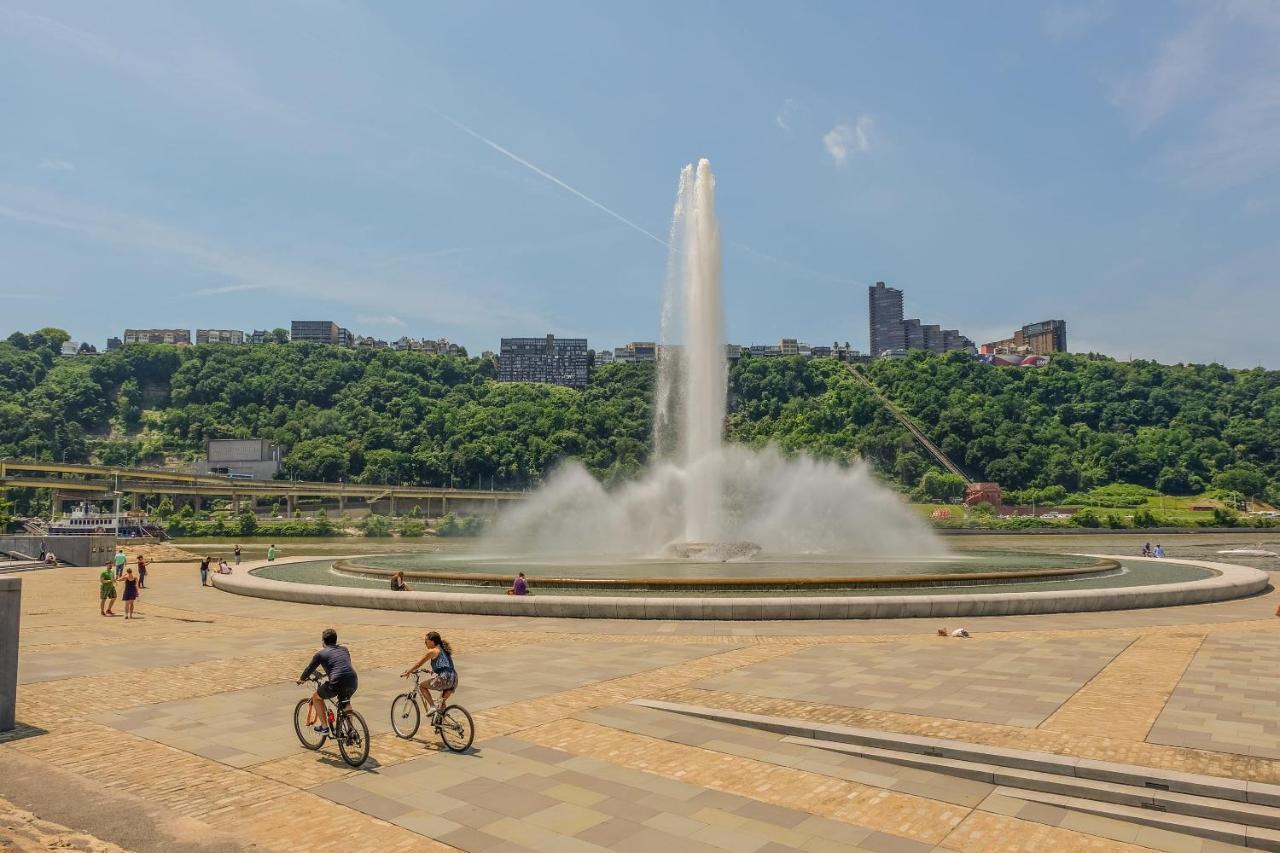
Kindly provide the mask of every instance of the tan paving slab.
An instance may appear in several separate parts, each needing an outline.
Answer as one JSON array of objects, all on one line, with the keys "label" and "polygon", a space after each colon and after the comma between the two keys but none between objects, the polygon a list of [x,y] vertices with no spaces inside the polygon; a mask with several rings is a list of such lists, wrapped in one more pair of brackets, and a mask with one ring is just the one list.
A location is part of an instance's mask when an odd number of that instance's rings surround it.
[{"label": "tan paving slab", "polygon": [[1041,724],[1042,728],[1062,732],[1140,741],[1145,739],[1203,642],[1204,634],[1189,633],[1140,637]]}]

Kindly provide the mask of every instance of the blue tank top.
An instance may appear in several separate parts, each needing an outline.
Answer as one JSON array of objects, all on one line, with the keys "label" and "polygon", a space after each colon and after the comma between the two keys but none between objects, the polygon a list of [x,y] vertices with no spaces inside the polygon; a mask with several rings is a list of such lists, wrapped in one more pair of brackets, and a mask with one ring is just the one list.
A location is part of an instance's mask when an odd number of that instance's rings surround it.
[{"label": "blue tank top", "polygon": [[431,667],[433,672],[438,673],[448,671],[454,671],[454,666],[449,654],[441,647],[438,654],[431,662]]}]

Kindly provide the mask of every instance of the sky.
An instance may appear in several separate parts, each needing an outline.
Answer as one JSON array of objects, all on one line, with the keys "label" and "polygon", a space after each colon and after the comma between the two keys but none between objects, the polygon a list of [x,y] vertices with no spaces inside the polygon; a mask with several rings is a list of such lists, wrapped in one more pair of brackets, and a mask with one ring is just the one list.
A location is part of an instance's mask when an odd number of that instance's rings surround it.
[{"label": "sky", "polygon": [[985,342],[1038,319],[1066,319],[1070,349],[1137,358],[1280,367],[1280,1],[970,3],[738,2],[260,2],[91,4],[58,0],[0,0],[0,334],[54,325],[98,346],[127,327],[275,328],[293,319],[332,319],[362,335],[449,338],[476,352],[497,348],[500,336],[586,336],[596,349],[657,337],[667,234],[680,166],[706,156],[717,176],[728,339],[769,344],[783,337],[867,348],[867,285],[880,279],[905,290],[906,312]]}]

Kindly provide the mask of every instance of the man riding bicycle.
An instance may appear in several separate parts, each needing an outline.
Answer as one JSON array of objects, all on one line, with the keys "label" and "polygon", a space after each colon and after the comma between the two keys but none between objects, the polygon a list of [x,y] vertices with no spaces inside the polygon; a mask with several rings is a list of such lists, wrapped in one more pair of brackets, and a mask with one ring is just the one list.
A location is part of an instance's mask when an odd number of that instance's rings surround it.
[{"label": "man riding bicycle", "polygon": [[316,723],[313,727],[316,732],[330,734],[323,700],[337,698],[340,702],[349,700],[358,688],[358,679],[347,648],[337,644],[337,635],[335,629],[329,628],[322,633],[323,646],[315,655],[296,683],[301,684],[311,676],[318,667],[323,667],[328,680],[318,685],[311,699],[311,713]]}]

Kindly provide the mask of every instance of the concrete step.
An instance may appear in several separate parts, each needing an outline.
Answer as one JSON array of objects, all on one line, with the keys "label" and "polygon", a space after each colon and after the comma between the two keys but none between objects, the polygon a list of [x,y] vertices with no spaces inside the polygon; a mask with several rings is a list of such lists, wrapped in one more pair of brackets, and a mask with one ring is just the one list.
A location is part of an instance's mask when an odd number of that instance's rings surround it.
[{"label": "concrete step", "polygon": [[1004,796],[1047,805],[1091,815],[1152,827],[1171,832],[1259,850],[1280,851],[1280,831],[1262,827],[1173,813],[1052,793],[999,786],[995,792]]},{"label": "concrete step", "polygon": [[1194,795],[1046,772],[1005,767],[993,764],[935,757],[863,745],[786,736],[784,741],[987,783],[1020,790],[1054,794],[1093,801],[1267,829],[1280,830],[1280,808],[1207,796]]},{"label": "concrete step", "polygon": [[[1010,769],[1023,770],[1144,789],[1157,793],[1181,794],[1270,807],[1280,807],[1280,786],[1271,784],[1133,765],[1099,761],[1058,754],[1021,750],[951,740],[732,711],[711,707],[638,698],[633,704],[684,715],[768,731],[811,742],[815,740],[877,748],[900,754],[910,754]],[[928,767],[936,769],[946,766],[935,762]]]}]

